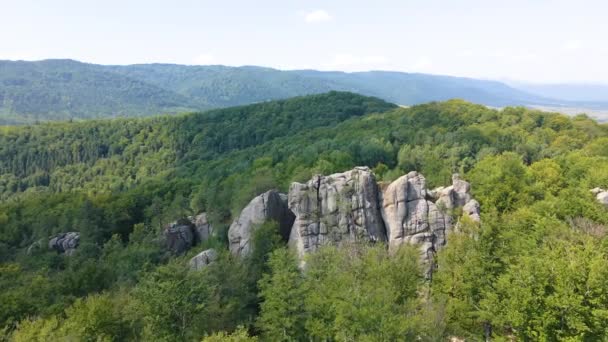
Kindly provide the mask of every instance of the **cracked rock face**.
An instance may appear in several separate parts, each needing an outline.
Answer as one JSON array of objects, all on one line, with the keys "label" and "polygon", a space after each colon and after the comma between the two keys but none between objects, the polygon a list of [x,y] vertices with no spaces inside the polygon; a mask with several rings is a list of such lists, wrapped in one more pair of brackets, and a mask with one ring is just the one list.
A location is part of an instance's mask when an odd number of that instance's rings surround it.
[{"label": "cracked rock face", "polygon": [[436,251],[446,244],[446,235],[453,226],[451,210],[462,206],[464,212],[475,221],[479,221],[479,203],[470,196],[470,184],[462,180],[456,173],[453,177],[451,186],[437,188],[429,192],[426,187],[426,181],[423,175],[413,171],[389,184],[382,194],[382,215],[386,228],[389,245],[389,249],[394,249],[405,243],[416,244],[420,246],[422,260],[427,263],[431,262]]},{"label": "cracked rock face", "polygon": [[270,221],[276,221],[279,225],[280,233],[284,240],[288,239],[290,230],[294,220],[294,215],[289,209],[287,203],[287,195],[282,194],[275,190],[271,190],[254,198],[241,212],[239,216],[231,225],[228,232],[229,246],[232,255],[245,256],[251,253],[251,241],[255,229],[265,222]]},{"label": "cracked rock face", "polygon": [[[451,226],[451,219],[441,211],[435,203],[430,200],[430,196],[426,188],[426,181],[424,176],[414,171],[403,176],[388,185],[382,195],[382,213],[388,234],[389,249],[393,249],[405,243],[413,243],[420,244],[423,259],[430,260],[437,246],[445,244],[446,229]],[[453,206],[454,202],[450,200],[446,205]],[[441,191],[450,194],[454,191],[445,191]]]},{"label": "cracked rock face", "polygon": [[198,254],[190,259],[189,263],[191,270],[199,270],[214,262],[218,257],[217,253],[215,249],[208,249]]},{"label": "cracked rock face", "polygon": [[75,251],[79,244],[80,238],[80,234],[77,232],[68,232],[66,233],[61,233],[50,239],[48,244],[49,248],[55,250],[59,253],[63,253],[67,255],[72,255]]},{"label": "cracked rock face", "polygon": [[352,170],[327,176],[316,175],[305,184],[297,183],[292,183],[289,192],[289,208],[296,215],[289,239],[290,246],[296,250],[300,258],[326,244],[338,245],[343,242],[364,241],[386,241],[387,239],[380,211],[379,193],[375,178],[370,169],[366,167],[357,167]]}]

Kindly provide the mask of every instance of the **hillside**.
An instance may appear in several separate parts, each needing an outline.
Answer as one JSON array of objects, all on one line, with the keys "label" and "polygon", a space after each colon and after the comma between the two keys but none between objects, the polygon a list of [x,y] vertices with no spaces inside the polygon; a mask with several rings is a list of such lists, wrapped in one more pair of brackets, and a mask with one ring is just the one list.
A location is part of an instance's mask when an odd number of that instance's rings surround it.
[{"label": "hillside", "polygon": [[[199,340],[210,334],[208,341],[224,340],[229,335],[266,340],[443,340],[456,336],[476,341],[488,336],[526,340],[606,339],[607,278],[606,274],[608,211],[589,190],[608,187],[608,127],[583,116],[572,117],[515,107],[496,110],[456,99],[401,108],[381,100],[349,93],[330,93],[176,116],[40,124],[0,128],[0,325],[11,340]],[[312,175],[342,172],[358,167],[377,180],[379,190],[413,170],[425,176],[428,190],[451,183],[454,172],[471,184],[469,190],[481,206],[481,224],[458,218],[458,229],[446,233],[447,244],[427,261],[436,264],[431,278],[423,274],[417,249],[405,247],[389,254],[383,243],[321,248],[310,255],[304,272],[272,221],[259,226],[249,242],[254,253],[246,257],[230,254],[228,228],[259,195],[273,188],[293,196],[303,185],[289,186],[293,183],[322,184]],[[204,240],[176,254],[174,230],[182,228],[187,216],[197,215],[214,228]],[[210,248],[218,252],[213,262],[197,272],[189,269],[189,259]],[[68,232],[78,233],[79,243],[57,246],[56,237]],[[352,195],[366,188],[353,187],[334,193],[357,202]],[[338,199],[333,205],[347,219],[350,205]],[[339,174],[323,178],[327,187],[346,178]]]},{"label": "hillside", "polygon": [[98,66],[67,60],[48,60],[40,62],[14,62],[0,61],[0,123],[27,122],[54,120],[82,119],[101,117],[137,116],[173,112],[182,112],[188,109],[203,107],[202,103],[192,103],[190,99],[166,89],[135,79],[108,72]]},{"label": "hillside", "polygon": [[[520,105],[565,106],[568,101],[550,99],[512,88],[499,82],[453,77],[380,71],[349,73],[302,70],[298,71],[286,71],[252,66],[238,67],[212,66],[192,66],[165,64],[150,64],[119,66],[108,66],[82,63],[71,60],[45,60],[37,62],[0,61],[0,123],[9,124],[56,120],[146,116],[242,105],[303,95],[322,93],[332,90],[356,92],[402,105],[411,105],[433,101],[441,101],[456,98],[496,107]],[[570,107],[585,108],[585,103],[575,102]]]}]

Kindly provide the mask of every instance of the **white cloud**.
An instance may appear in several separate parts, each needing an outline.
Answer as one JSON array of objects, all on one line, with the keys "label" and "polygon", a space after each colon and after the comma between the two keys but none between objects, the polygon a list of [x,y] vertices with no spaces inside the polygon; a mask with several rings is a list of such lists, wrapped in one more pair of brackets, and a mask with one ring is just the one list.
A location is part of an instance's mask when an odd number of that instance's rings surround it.
[{"label": "white cloud", "polygon": [[199,54],[194,60],[194,64],[201,65],[208,65],[216,63],[216,60],[214,56],[210,54]]},{"label": "white cloud", "polygon": [[304,14],[304,18],[307,23],[312,23],[325,22],[329,21],[333,19],[332,17],[327,11],[319,9],[320,10],[315,10]]},{"label": "white cloud", "polygon": [[387,63],[386,57],[378,55],[362,56],[358,56],[350,54],[342,53],[334,55],[332,61],[323,65],[324,68],[327,69],[349,71],[356,71],[376,69],[381,67]]}]

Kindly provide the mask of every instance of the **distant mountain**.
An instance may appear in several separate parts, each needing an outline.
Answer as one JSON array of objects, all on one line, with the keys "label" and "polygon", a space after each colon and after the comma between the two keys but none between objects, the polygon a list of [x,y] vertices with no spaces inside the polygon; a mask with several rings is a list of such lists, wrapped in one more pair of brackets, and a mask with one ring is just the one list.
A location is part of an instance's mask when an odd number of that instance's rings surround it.
[{"label": "distant mountain", "polygon": [[466,78],[396,72],[379,71],[348,73],[340,72],[323,72],[311,70],[284,71],[260,67],[192,66],[168,64],[148,64],[121,66],[111,66],[90,64],[69,60],[46,60],[35,62],[13,61],[0,61],[0,124],[12,124],[38,121],[130,116],[144,116],[234,106],[304,95],[323,93],[333,90],[348,91],[381,98],[398,104],[407,105],[458,98],[486,105],[499,107],[511,105],[563,106],[566,101],[551,99],[547,96],[535,95],[499,82]]},{"label": "distant mountain", "polygon": [[608,84],[544,84],[522,83],[511,83],[512,86],[527,92],[541,96],[577,102],[591,102],[608,103]]},{"label": "distant mountain", "polygon": [[78,119],[101,117],[130,116],[137,116],[163,112],[178,112],[202,106],[190,98],[147,82],[111,72],[101,66],[76,62],[69,60],[47,60],[39,62],[14,62],[0,61],[0,119],[8,123],[22,121]]}]

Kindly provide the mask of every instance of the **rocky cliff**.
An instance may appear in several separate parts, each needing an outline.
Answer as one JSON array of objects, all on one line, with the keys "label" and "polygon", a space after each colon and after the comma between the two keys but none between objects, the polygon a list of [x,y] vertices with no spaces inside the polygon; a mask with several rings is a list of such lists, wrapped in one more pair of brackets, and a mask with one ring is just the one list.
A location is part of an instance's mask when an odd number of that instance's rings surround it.
[{"label": "rocky cliff", "polygon": [[387,239],[383,222],[380,211],[378,187],[373,173],[366,167],[358,167],[346,172],[333,174],[328,176],[316,175],[305,184],[297,183],[292,184],[289,191],[289,208],[295,215],[295,221],[291,230],[289,241],[290,245],[297,251],[300,257],[307,253],[314,251],[321,245],[357,241],[386,241]]},{"label": "rocky cliff", "polygon": [[[389,249],[395,249],[404,244],[416,244],[420,246],[422,260],[430,264],[436,251],[446,244],[447,233],[453,228],[453,222],[456,208],[462,208],[464,213],[475,221],[480,221],[479,203],[473,199],[470,193],[470,184],[460,179],[458,174],[453,175],[451,186],[437,188],[431,191],[427,190],[424,176],[415,171],[407,174],[390,183],[382,193],[382,215],[387,231]],[[427,275],[430,276],[430,268]]]},{"label": "rocky cliff", "polygon": [[255,198],[248,204],[231,226],[229,231],[230,251],[237,256],[250,253],[250,240],[256,226],[268,220],[279,221],[281,235],[289,237],[289,246],[295,250],[300,258],[324,245],[339,245],[354,242],[386,242],[391,250],[405,244],[415,244],[420,246],[422,260],[430,266],[435,252],[446,244],[447,233],[456,226],[459,219],[460,209],[474,221],[480,221],[480,206],[470,193],[470,184],[454,174],[450,186],[427,190],[425,177],[417,172],[411,172],[384,186],[382,191],[370,169],[366,167],[357,167],[351,170],[326,176],[316,175],[306,183],[291,183],[288,195],[270,191]]}]

